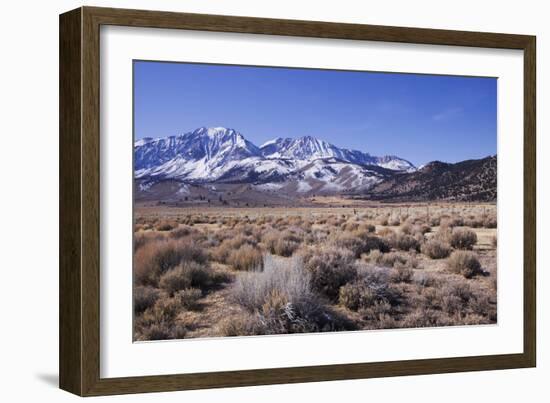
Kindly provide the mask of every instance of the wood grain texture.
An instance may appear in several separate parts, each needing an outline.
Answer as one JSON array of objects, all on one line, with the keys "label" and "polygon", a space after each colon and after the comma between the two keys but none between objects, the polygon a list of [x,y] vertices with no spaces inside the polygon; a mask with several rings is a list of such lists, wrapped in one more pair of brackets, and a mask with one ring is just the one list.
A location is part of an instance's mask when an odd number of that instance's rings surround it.
[{"label": "wood grain texture", "polygon": [[530,37],[524,49],[524,354],[531,365],[536,367],[536,41],[535,37]]},{"label": "wood grain texture", "polygon": [[81,211],[81,165],[81,72],[81,10],[78,9],[60,16],[59,60],[60,64],[59,90],[60,96],[59,112],[60,138],[59,150],[60,184],[59,227],[60,225],[59,252],[60,271],[59,276],[59,322],[60,330],[59,351],[60,373],[59,380],[61,389],[81,395],[82,359],[81,353],[83,349],[81,337],[82,333],[81,288],[81,227],[80,223]]},{"label": "wood grain texture", "polygon": [[[536,223],[535,87],[536,75],[535,36],[469,32],[303,21],[208,15],[84,7],[60,16],[60,309],[60,387],[73,393],[84,396],[285,383],[307,382],[407,375],[531,367],[536,363],[535,281]],[[498,48],[520,49],[524,50],[524,123],[524,159],[524,353],[518,354],[319,366],[121,378],[100,378],[100,249],[100,206],[99,63],[99,31],[101,25],[114,25],[328,38]]]}]

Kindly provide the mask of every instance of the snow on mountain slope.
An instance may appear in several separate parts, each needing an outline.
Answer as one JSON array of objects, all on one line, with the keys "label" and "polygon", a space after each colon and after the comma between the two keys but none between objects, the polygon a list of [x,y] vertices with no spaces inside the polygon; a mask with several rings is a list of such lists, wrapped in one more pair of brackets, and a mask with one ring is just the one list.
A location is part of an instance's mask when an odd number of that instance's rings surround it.
[{"label": "snow on mountain slope", "polygon": [[277,138],[263,144],[260,148],[262,155],[267,158],[283,158],[303,160],[312,160],[320,158],[328,158],[333,157],[348,162],[364,165],[378,165],[389,169],[401,171],[415,171],[414,165],[408,161],[395,156],[374,157],[367,153],[356,150],[351,150],[337,147],[325,141],[309,136],[294,138]]},{"label": "snow on mountain slope", "polygon": [[381,173],[363,166],[342,161],[335,158],[329,158],[327,159],[318,159],[300,169],[295,175],[300,180],[304,180],[310,184],[315,184],[318,186],[312,186],[317,192],[322,191],[331,191],[358,190],[367,189],[380,181],[385,177]]},{"label": "snow on mountain slope", "polygon": [[261,148],[262,155],[267,158],[283,158],[303,160],[309,160],[321,158],[335,157],[341,159],[345,159],[346,150],[342,150],[325,141],[309,136],[305,136],[296,139],[286,138],[285,139],[279,138],[266,143]]},{"label": "snow on mountain slope", "polygon": [[232,129],[220,128],[203,128],[181,135],[155,139],[148,138],[139,140],[134,144],[135,166],[136,171],[154,168],[179,157],[181,161],[197,161],[202,160],[211,166],[220,165],[233,161],[249,157],[261,156],[260,149],[247,140],[239,133]]},{"label": "snow on mountain slope", "polygon": [[278,138],[264,143],[260,149],[235,130],[221,127],[211,128],[202,127],[192,132],[164,138],[144,138],[136,141],[134,145],[134,159],[135,177],[149,180],[164,179],[175,179],[191,183],[211,182],[264,184],[272,188],[278,187],[281,182],[294,183],[293,187],[297,192],[320,191],[324,189],[334,191],[367,188],[380,181],[380,173],[369,168],[376,165],[392,170],[407,171],[416,169],[409,162],[394,156],[377,157],[355,150],[341,149],[325,141],[309,136],[293,139]]},{"label": "snow on mountain slope", "polygon": [[395,156],[385,156],[383,157],[376,157],[376,165],[380,166],[384,168],[396,171],[413,172],[418,169],[408,161]]}]

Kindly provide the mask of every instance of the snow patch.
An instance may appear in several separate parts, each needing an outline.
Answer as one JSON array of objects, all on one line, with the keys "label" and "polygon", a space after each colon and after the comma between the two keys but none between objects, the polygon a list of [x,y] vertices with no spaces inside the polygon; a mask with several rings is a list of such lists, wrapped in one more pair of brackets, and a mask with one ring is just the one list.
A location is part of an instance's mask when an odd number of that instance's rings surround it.
[{"label": "snow patch", "polygon": [[304,181],[301,181],[297,183],[297,192],[304,193],[310,191],[312,188],[310,184]]}]

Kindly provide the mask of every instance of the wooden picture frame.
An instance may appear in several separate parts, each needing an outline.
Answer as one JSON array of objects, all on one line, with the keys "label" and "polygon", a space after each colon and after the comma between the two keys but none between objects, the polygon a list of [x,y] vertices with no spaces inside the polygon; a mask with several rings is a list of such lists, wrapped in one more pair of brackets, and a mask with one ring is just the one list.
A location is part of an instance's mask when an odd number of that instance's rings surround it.
[{"label": "wooden picture frame", "polygon": [[[536,291],[535,287],[536,249],[536,151],[535,143],[536,83],[536,41],[534,36],[319,22],[101,8],[82,7],[60,15],[60,337],[60,388],[78,395],[86,396],[304,382],[517,368],[534,367],[536,363]],[[116,378],[100,378],[100,289],[99,266],[100,228],[99,115],[100,111],[99,56],[100,25],[111,25],[310,37],[508,49],[518,49],[524,52],[524,261],[524,302],[523,353],[498,355],[283,368]]]}]

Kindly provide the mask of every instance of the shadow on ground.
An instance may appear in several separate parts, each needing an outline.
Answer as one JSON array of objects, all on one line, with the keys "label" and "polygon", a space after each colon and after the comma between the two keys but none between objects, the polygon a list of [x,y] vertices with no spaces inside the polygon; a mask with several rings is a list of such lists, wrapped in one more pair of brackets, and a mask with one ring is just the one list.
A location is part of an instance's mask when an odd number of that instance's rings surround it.
[{"label": "shadow on ground", "polygon": [[35,374],[36,378],[48,385],[57,388],[59,385],[59,377],[57,373],[38,373],[40,374]]}]

